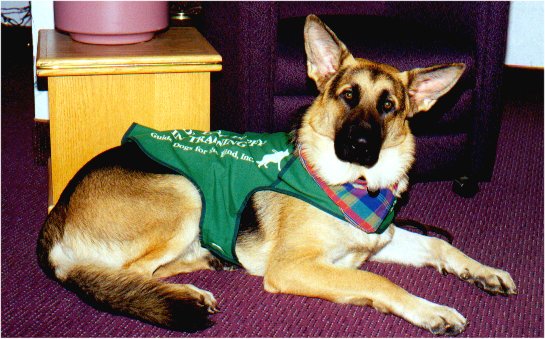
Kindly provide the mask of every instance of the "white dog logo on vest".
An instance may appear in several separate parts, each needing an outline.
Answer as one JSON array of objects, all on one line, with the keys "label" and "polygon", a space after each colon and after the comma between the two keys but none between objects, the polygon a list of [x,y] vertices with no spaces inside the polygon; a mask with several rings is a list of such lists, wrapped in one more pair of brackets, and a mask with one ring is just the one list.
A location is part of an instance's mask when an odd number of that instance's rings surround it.
[{"label": "white dog logo on vest", "polygon": [[255,162],[258,164],[258,168],[264,166],[266,169],[269,163],[277,163],[279,172],[281,169],[280,164],[283,159],[289,155],[289,153],[287,149],[283,151],[279,152],[273,149],[273,153],[271,154],[267,154],[263,156],[262,160]]}]

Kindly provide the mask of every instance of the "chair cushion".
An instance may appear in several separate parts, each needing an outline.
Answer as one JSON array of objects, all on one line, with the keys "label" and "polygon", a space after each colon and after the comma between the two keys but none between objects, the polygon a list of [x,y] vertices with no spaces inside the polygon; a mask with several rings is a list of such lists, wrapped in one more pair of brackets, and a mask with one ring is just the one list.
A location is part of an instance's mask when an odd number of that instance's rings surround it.
[{"label": "chair cushion", "polygon": [[454,178],[466,173],[469,165],[467,150],[468,134],[464,133],[455,133],[451,134],[430,136],[416,136],[416,143],[415,162],[412,167],[409,174],[410,181],[414,182],[434,180],[445,180]]}]

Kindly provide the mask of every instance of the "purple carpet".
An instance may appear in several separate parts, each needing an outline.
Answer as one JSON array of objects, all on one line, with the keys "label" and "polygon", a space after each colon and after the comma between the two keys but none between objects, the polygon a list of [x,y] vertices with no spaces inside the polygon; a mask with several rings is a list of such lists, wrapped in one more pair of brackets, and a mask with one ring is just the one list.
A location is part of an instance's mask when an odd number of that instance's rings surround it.
[{"label": "purple carpet", "polygon": [[[36,238],[47,211],[47,167],[35,165],[32,147],[33,112],[31,59],[23,46],[17,55],[13,49],[5,48],[4,36],[2,43],[2,263],[1,336],[9,337],[433,337],[429,333],[394,316],[382,314],[370,308],[334,304],[321,300],[288,295],[274,295],[263,291],[261,278],[249,276],[240,270],[228,272],[198,272],[173,278],[173,282],[190,283],[213,292],[219,301],[222,312],[213,316],[214,327],[192,334],[169,331],[123,317],[97,311],[44,275],[38,267],[35,254]],[[463,199],[451,192],[451,182],[418,183],[412,187],[408,204],[402,208],[401,215],[448,229],[454,236],[454,245],[482,263],[510,271],[518,286],[519,294],[510,298],[491,296],[452,276],[445,277],[430,268],[419,269],[385,264],[365,264],[363,268],[383,275],[415,294],[434,302],[454,307],[470,321],[462,337],[543,337],[543,98],[543,84],[533,95],[524,94],[506,95],[496,162],[492,181],[480,184],[481,192],[473,199]]]}]

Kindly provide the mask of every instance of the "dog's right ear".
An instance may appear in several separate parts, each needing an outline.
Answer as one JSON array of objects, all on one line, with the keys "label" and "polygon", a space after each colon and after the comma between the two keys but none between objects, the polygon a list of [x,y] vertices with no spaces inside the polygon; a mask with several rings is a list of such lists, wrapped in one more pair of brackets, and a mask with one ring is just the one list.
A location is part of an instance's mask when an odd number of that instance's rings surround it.
[{"label": "dog's right ear", "polygon": [[320,92],[323,92],[326,82],[339,70],[341,65],[348,61],[354,61],[353,57],[344,44],[317,16],[312,14],[307,16],[304,29],[305,47],[307,58],[307,73],[310,78],[314,80]]}]

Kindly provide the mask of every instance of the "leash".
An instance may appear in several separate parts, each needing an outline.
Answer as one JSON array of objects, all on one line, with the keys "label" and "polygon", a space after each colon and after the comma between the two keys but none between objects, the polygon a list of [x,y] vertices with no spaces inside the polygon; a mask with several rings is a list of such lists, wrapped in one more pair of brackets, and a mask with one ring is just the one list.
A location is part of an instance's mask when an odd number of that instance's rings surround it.
[{"label": "leash", "polygon": [[396,218],[394,222],[395,225],[404,229],[409,228],[415,228],[422,232],[422,234],[426,236],[431,236],[427,234],[431,232],[441,235],[446,238],[449,243],[452,244],[454,238],[451,233],[443,229],[436,226],[421,223],[417,221],[410,219]]}]

